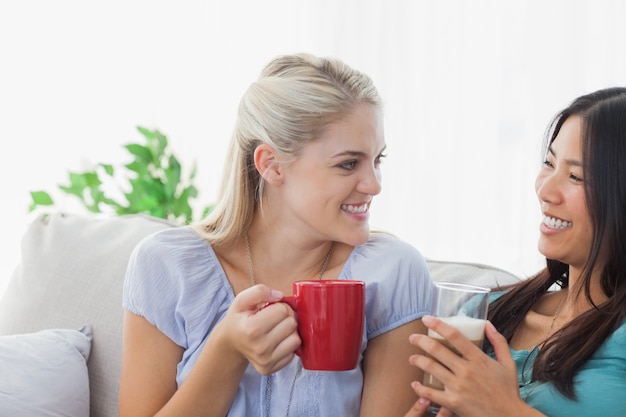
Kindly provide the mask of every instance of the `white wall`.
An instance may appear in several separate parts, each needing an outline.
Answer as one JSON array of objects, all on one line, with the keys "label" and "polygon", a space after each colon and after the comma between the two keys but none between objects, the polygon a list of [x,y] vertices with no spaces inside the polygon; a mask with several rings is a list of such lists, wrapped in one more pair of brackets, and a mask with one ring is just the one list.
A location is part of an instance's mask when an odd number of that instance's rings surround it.
[{"label": "white wall", "polygon": [[[67,170],[80,170],[98,162],[124,163],[122,144],[140,140],[136,125],[162,130],[185,165],[197,162],[201,204],[213,201],[238,99],[268,60],[278,54],[303,51],[335,56],[371,75],[386,101],[387,140],[390,154],[384,166],[384,190],[373,206],[372,225],[391,230],[417,246],[428,257],[490,263],[524,275],[534,272],[540,260],[535,248],[538,214],[533,189],[542,132],[550,117],[574,97],[595,88],[626,83],[626,33],[624,1],[562,0],[503,1],[335,0],[243,0],[211,1],[117,0],[102,2],[79,0],[11,0],[0,2],[0,134],[4,148],[0,172],[3,227],[0,266],[0,292],[19,259],[19,239],[33,216],[27,214],[30,190],[52,190],[67,179]],[[79,210],[59,193],[62,209]]]}]

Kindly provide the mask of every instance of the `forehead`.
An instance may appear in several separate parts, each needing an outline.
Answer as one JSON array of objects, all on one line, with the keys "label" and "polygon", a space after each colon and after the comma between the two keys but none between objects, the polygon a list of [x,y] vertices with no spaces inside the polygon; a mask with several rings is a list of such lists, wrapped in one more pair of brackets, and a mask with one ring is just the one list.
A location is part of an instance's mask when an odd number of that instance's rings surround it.
[{"label": "forehead", "polygon": [[579,160],[581,153],[581,139],[582,119],[578,116],[570,116],[563,124],[556,137],[550,145],[549,152],[557,156],[569,157],[578,156]]},{"label": "forehead", "polygon": [[385,145],[383,116],[381,110],[376,106],[369,104],[360,104],[350,113],[341,119],[328,125],[327,127],[318,138],[309,144],[313,148],[323,149],[328,152],[343,150],[347,147],[352,147],[364,150],[370,148],[376,150],[374,152],[379,152]]}]

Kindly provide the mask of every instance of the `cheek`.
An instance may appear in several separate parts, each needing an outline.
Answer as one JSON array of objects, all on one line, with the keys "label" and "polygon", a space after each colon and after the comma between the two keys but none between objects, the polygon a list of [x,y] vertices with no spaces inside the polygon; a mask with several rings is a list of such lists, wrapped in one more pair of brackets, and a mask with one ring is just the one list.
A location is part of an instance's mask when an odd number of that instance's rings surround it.
[{"label": "cheek", "polygon": [[583,191],[581,190],[568,196],[569,200],[569,210],[572,216],[572,220],[578,225],[578,229],[586,236],[591,236],[593,229],[593,227],[589,211],[587,207],[585,196]]},{"label": "cheek", "polygon": [[591,218],[585,200],[584,195],[578,195],[575,203],[572,208],[577,214],[578,219],[579,217],[579,221],[586,225],[586,227],[590,230],[592,229]]}]

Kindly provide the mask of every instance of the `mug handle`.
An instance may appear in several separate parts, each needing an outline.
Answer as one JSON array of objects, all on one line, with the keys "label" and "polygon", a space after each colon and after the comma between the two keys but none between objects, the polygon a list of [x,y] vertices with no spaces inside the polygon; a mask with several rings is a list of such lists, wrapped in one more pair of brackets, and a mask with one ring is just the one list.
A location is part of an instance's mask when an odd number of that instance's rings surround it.
[{"label": "mug handle", "polygon": [[[270,305],[277,303],[285,303],[289,305],[294,311],[296,319],[297,321],[297,297],[293,295],[289,296],[285,296],[280,300],[266,303],[263,307],[264,308],[265,308]],[[299,356],[301,356],[302,350],[302,344],[294,353]]]},{"label": "mug handle", "polygon": [[280,302],[288,304],[297,314],[296,308],[297,310],[297,300],[296,296],[290,295],[292,296],[285,296],[280,300],[276,302]]},{"label": "mug handle", "polygon": [[293,296],[285,296],[281,299],[277,301],[271,301],[264,304],[261,309],[263,309],[270,305],[278,303],[284,303],[288,304],[296,313],[297,299],[296,297],[292,295]]}]

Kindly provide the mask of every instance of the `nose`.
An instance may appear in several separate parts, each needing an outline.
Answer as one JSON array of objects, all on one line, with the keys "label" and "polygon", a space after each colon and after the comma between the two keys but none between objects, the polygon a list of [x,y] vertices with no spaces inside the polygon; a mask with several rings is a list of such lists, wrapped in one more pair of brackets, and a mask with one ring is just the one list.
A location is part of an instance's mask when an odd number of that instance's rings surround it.
[{"label": "nose", "polygon": [[382,189],[382,177],[380,169],[378,166],[372,166],[367,169],[359,183],[356,189],[361,193],[369,195],[376,195],[380,193]]},{"label": "nose", "polygon": [[553,172],[545,172],[541,171],[538,175],[535,182],[535,188],[538,199],[542,202],[557,204],[561,202],[562,196],[560,189],[558,176]]}]

